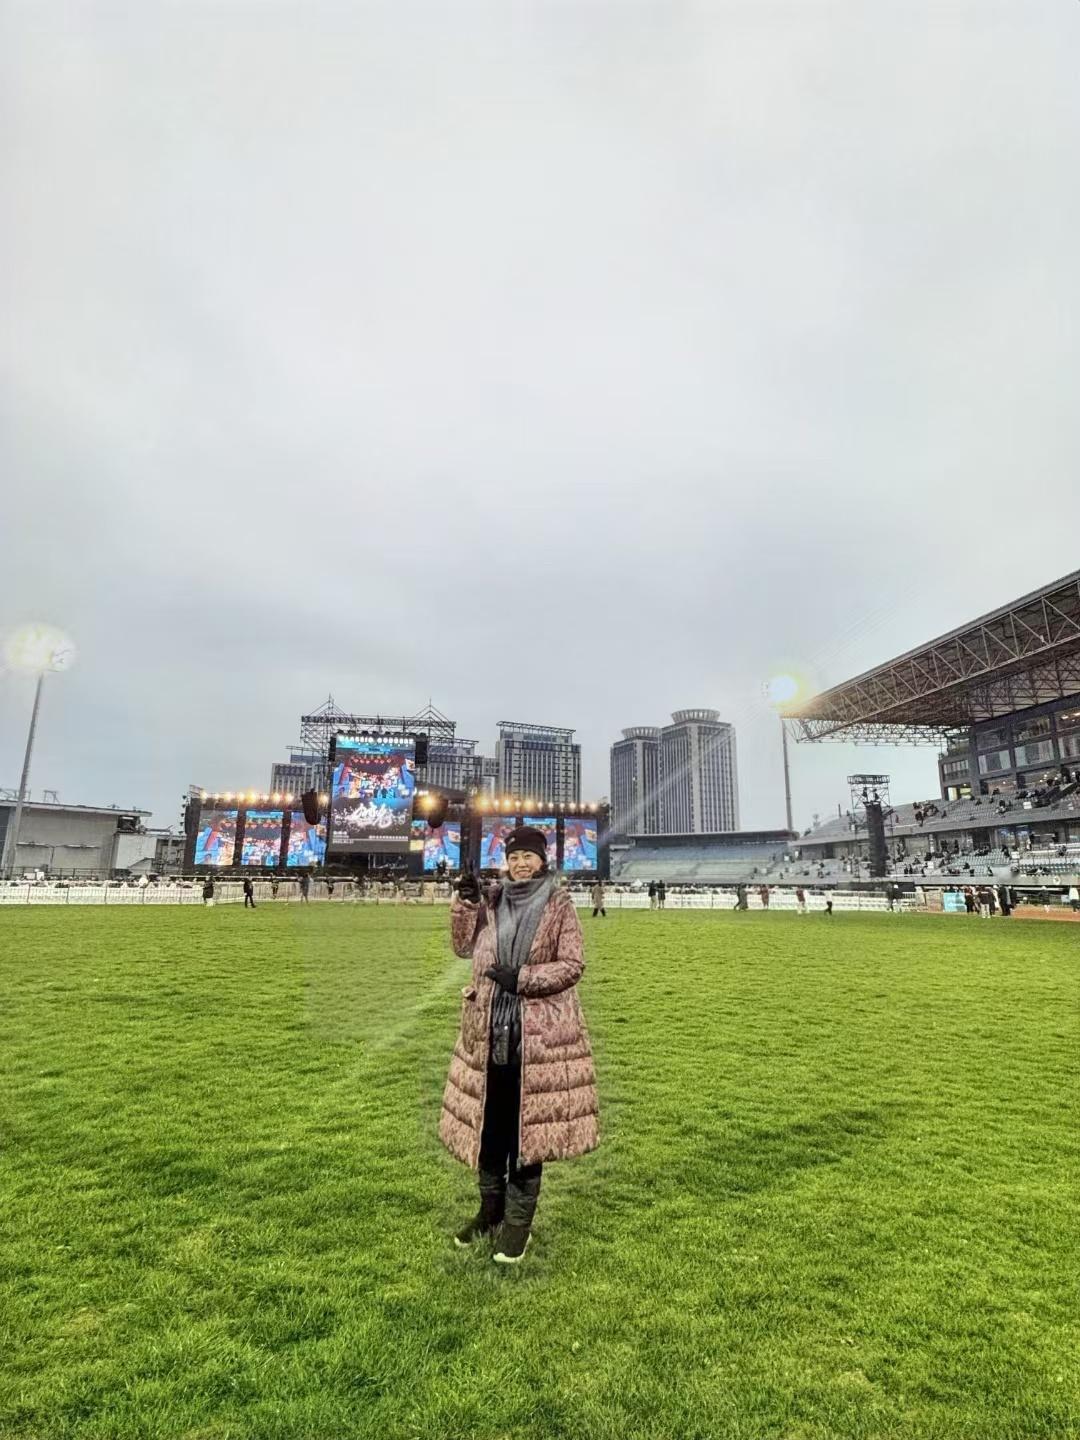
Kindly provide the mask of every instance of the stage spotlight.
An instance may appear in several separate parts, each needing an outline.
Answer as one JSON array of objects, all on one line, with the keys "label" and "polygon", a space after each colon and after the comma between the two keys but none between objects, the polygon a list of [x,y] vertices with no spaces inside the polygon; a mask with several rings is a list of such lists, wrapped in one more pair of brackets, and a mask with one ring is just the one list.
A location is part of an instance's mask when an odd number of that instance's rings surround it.
[{"label": "stage spotlight", "polygon": [[435,830],[445,823],[449,805],[449,799],[444,795],[429,798],[430,802],[426,808],[428,812],[427,817],[427,823],[430,829]]},{"label": "stage spotlight", "polygon": [[272,796],[272,801],[276,804],[280,802],[281,798],[280,793],[274,793]]},{"label": "stage spotlight", "polygon": [[293,802],[294,796],[290,793],[285,795],[285,802],[290,805]]},{"label": "stage spotlight", "polygon": [[225,792],[223,798],[228,802],[232,800],[232,792]]}]

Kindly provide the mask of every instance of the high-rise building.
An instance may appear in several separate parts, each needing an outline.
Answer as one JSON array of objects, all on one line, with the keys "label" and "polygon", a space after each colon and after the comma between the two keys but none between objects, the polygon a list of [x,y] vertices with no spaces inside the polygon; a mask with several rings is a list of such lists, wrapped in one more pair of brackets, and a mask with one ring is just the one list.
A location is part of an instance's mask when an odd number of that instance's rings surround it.
[{"label": "high-rise building", "polygon": [[662,728],[660,735],[660,805],[662,834],[710,833],[738,830],[739,826],[736,747],[734,726],[720,720],[718,711],[704,708],[679,710],[672,714],[672,724]]},{"label": "high-rise building", "polygon": [[611,778],[612,829],[619,834],[630,835],[656,834],[660,832],[660,728],[647,726],[637,726],[623,729],[623,738],[612,745],[610,754]]},{"label": "high-rise building", "polygon": [[499,793],[520,798],[533,797],[555,803],[580,804],[580,746],[574,742],[574,730],[504,721],[499,724],[499,737],[496,743]]},{"label": "high-rise building", "polygon": [[478,787],[482,795],[493,797],[497,791],[499,774],[499,767],[498,760],[494,757],[483,756],[480,760],[480,778]]},{"label": "high-rise building", "polygon": [[476,754],[477,741],[459,738],[453,740],[429,741],[428,758],[425,767],[418,767],[423,781],[431,787],[465,791],[480,788],[482,758]]},{"label": "high-rise building", "polygon": [[297,797],[307,790],[323,791],[327,788],[329,769],[327,755],[294,750],[286,762],[275,762],[272,766],[270,789],[271,793],[290,793]]}]

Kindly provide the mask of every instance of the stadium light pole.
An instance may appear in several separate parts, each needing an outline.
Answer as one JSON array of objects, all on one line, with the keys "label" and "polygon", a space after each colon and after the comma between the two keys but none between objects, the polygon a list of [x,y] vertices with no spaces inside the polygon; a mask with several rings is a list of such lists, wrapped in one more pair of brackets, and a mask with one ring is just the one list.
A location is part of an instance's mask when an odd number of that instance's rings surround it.
[{"label": "stadium light pole", "polygon": [[68,669],[74,657],[74,647],[63,633],[47,626],[30,626],[10,637],[5,647],[5,658],[8,668],[17,672],[36,674],[35,693],[14,814],[5,834],[3,855],[0,872],[4,879],[11,879],[17,864],[18,843],[22,815],[26,800],[33,749],[45,674]]},{"label": "stadium light pole", "polygon": [[783,768],[784,780],[786,824],[789,834],[793,829],[792,804],[791,793],[788,741],[785,720],[781,713],[779,719],[782,741]]},{"label": "stadium light pole", "polygon": [[775,676],[763,687],[767,698],[777,713],[781,732],[785,803],[786,826],[789,834],[793,831],[793,824],[788,741],[784,714],[780,707],[792,701],[798,693],[800,688],[799,682],[793,675],[784,674]]}]

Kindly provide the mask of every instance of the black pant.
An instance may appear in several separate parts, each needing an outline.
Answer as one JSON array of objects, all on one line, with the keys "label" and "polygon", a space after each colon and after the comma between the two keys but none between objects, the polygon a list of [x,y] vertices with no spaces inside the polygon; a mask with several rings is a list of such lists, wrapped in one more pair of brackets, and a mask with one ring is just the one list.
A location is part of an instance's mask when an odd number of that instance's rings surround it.
[{"label": "black pant", "polygon": [[487,1075],[487,1093],[479,1159],[479,1186],[481,1194],[499,1195],[507,1223],[531,1226],[541,1185],[542,1163],[518,1166],[518,1139],[521,1071],[519,1066],[497,1066],[489,1064]]},{"label": "black pant", "polygon": [[602,907],[593,908],[593,918],[596,918],[598,914],[606,918],[606,909]]},{"label": "black pant", "polygon": [[255,908],[255,900],[253,895],[245,893],[244,898],[244,907]]}]

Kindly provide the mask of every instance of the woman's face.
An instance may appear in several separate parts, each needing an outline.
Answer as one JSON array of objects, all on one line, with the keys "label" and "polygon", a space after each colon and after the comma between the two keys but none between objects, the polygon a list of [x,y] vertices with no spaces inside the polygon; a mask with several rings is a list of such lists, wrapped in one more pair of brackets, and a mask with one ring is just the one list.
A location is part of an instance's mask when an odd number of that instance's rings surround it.
[{"label": "woman's face", "polygon": [[540,871],[544,862],[535,852],[523,850],[514,850],[508,858],[508,869],[511,880],[518,881],[530,879]]}]

